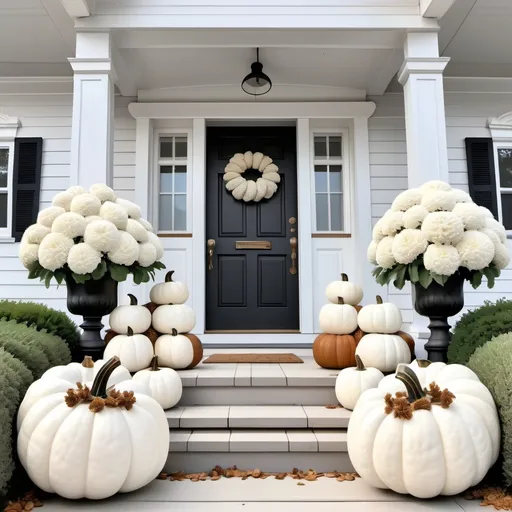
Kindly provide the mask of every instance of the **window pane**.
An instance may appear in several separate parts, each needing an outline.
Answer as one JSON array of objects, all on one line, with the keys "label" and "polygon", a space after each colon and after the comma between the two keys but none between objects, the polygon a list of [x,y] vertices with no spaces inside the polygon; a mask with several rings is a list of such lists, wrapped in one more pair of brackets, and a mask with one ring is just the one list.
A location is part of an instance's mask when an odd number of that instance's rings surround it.
[{"label": "window pane", "polygon": [[172,231],[172,207],[173,195],[159,195],[159,229],[165,231]]},{"label": "window pane", "polygon": [[1,194],[0,195],[0,227],[7,227],[7,200],[8,196],[7,193],[3,193]]},{"label": "window pane", "polygon": [[160,141],[160,157],[163,158],[172,158],[173,156],[173,137],[169,137],[165,138],[161,138]]},{"label": "window pane", "polygon": [[504,227],[508,230],[512,230],[512,194],[501,194],[502,208],[503,223]]},{"label": "window pane", "polygon": [[499,169],[500,179],[500,186],[504,188],[512,188],[512,148],[498,148]]},{"label": "window pane", "polygon": [[332,165],[329,168],[330,193],[331,192],[342,192],[342,166]]},{"label": "window pane", "polygon": [[316,194],[316,213],[317,227],[317,231],[329,231],[328,214],[328,198],[327,194]]},{"label": "window pane", "polygon": [[315,165],[315,192],[327,192],[327,166],[323,165]]},{"label": "window pane", "polygon": [[174,231],[186,231],[186,195],[175,195],[174,198]]},{"label": "window pane", "polygon": [[176,137],[175,140],[175,157],[178,158],[186,158],[187,156],[187,138],[185,137]]},{"label": "window pane", "polygon": [[331,158],[336,157],[341,157],[342,155],[342,147],[341,140],[342,142],[341,136],[330,136],[329,139],[329,155]]},{"label": "window pane", "polygon": [[8,181],[7,176],[8,178],[8,164],[9,150],[6,148],[2,148],[0,151],[0,187],[7,187]]},{"label": "window pane", "polygon": [[173,166],[160,166],[160,192],[164,192],[168,193],[173,192],[173,187],[172,183],[173,177],[172,170],[173,172]]},{"label": "window pane", "polygon": [[174,192],[186,193],[186,176],[187,166],[175,166],[174,171],[175,175],[174,180]]},{"label": "window pane", "polygon": [[315,157],[326,157],[327,155],[327,150],[326,137],[324,136],[317,136],[315,137],[314,138],[314,153]]},{"label": "window pane", "polygon": [[343,225],[342,221],[343,217],[342,198],[342,194],[331,194],[330,198],[331,216],[331,231],[340,231],[343,229]]}]

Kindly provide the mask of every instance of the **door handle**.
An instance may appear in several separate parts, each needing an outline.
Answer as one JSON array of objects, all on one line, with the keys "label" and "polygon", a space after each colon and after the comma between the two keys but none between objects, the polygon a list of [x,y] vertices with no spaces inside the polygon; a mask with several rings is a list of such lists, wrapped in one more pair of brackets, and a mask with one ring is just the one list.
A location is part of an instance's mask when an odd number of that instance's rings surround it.
[{"label": "door handle", "polygon": [[214,267],[213,264],[213,260],[215,245],[215,240],[211,239],[210,238],[207,242],[208,265],[208,271],[212,271]]},{"label": "door handle", "polygon": [[292,237],[291,239],[290,237],[291,255],[292,265],[290,269],[289,270],[290,274],[294,275],[298,273],[296,261],[297,261],[297,239],[296,237]]}]

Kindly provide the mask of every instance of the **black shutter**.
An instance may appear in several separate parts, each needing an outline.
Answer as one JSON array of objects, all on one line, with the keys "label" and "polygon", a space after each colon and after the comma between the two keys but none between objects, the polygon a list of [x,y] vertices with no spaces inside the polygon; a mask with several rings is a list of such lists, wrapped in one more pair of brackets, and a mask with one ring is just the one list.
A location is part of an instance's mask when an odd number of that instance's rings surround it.
[{"label": "black shutter", "polygon": [[27,227],[36,222],[39,208],[43,138],[15,138],[15,147],[13,177],[13,202],[12,235],[16,241],[20,241],[24,231]]},{"label": "black shutter", "polygon": [[491,211],[496,219],[498,219],[497,195],[495,175],[494,152],[493,142],[492,138],[465,138],[468,173],[469,192],[474,202],[481,206],[485,207]]}]

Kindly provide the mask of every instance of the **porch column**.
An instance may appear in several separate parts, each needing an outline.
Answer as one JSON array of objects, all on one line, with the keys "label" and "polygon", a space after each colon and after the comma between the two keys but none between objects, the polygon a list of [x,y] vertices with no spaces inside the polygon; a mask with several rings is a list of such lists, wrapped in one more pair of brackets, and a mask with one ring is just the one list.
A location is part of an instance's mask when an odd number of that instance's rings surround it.
[{"label": "porch column", "polygon": [[105,183],[111,186],[113,175],[113,135],[114,89],[115,73],[112,62],[111,47],[111,34],[107,32],[96,33],[92,32],[79,33],[76,38],[76,57],[69,60],[74,72],[74,82],[70,185],[81,185],[87,188],[94,183]]},{"label": "porch column", "polygon": [[408,188],[419,186],[426,181],[436,179],[448,182],[448,167],[446,127],[444,101],[443,78],[442,74],[450,58],[439,57],[437,32],[427,32],[415,33],[407,33],[404,45],[405,59],[397,77],[404,89],[408,174]]}]

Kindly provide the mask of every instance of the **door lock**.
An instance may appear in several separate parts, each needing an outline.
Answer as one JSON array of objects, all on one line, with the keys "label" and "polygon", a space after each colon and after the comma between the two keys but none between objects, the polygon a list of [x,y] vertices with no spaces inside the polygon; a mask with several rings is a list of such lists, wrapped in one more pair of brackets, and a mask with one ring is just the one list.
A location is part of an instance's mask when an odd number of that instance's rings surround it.
[{"label": "door lock", "polygon": [[292,265],[290,269],[289,270],[290,274],[294,275],[298,273],[297,266],[297,238],[293,236],[290,240]]},{"label": "door lock", "polygon": [[210,238],[207,242],[207,246],[208,264],[208,271],[212,271],[214,267],[213,264],[213,260],[215,245],[215,240],[211,239]]}]

